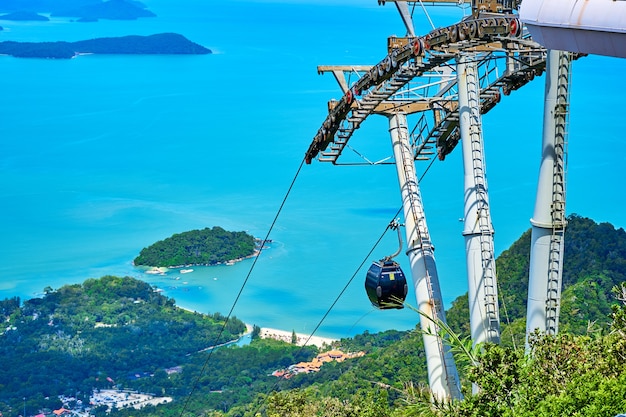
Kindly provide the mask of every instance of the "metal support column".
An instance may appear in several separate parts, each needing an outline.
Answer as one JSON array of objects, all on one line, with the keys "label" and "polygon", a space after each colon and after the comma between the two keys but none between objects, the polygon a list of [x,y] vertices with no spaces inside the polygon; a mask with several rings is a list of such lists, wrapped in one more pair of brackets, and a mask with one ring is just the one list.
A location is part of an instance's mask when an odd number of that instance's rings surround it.
[{"label": "metal support column", "polygon": [[479,84],[477,65],[474,55],[460,55],[457,61],[457,77],[459,109],[459,127],[462,145],[464,173],[464,228],[468,281],[468,291],[470,315],[470,326],[473,345],[484,342],[499,343],[500,335],[499,307],[493,237],[494,232],[492,227],[485,169],[482,129],[482,121],[480,111]]},{"label": "metal support column", "polygon": [[397,114],[390,117],[390,132],[401,192],[404,211],[407,243],[407,253],[411,267],[411,272],[419,311],[424,314],[420,318],[420,324],[424,334],[424,343],[430,388],[434,397],[441,399],[461,399],[460,384],[457,370],[450,348],[444,344],[439,334],[439,322],[445,323],[445,316],[434,255],[434,249],[430,239],[415,171],[413,153],[409,140],[406,115]]},{"label": "metal support column", "polygon": [[537,329],[546,334],[555,335],[558,331],[562,278],[564,235],[566,225],[565,198],[567,139],[567,129],[569,109],[569,91],[571,58],[568,52],[549,50],[547,60],[542,149],[542,154],[534,213],[531,220],[532,224],[526,335],[528,348],[528,336]]}]

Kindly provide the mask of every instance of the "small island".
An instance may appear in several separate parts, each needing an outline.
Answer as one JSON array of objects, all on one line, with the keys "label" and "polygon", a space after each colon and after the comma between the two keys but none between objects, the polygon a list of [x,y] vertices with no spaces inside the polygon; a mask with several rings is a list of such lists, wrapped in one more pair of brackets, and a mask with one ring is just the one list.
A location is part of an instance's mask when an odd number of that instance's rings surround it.
[{"label": "small island", "polygon": [[208,265],[228,264],[257,255],[261,242],[245,232],[229,232],[220,227],[217,226],[200,230],[194,230],[178,234],[157,242],[143,249],[133,262],[137,266],[162,267],[176,267],[196,265]]},{"label": "small island", "polygon": [[20,10],[0,16],[0,20],[15,21],[47,21],[51,20],[48,17],[40,15],[34,12]]},{"label": "small island", "polygon": [[0,20],[49,20],[44,16],[39,16],[39,13],[45,13],[55,17],[77,17],[79,22],[94,22],[100,19],[117,20],[134,20],[147,17],[156,17],[154,13],[147,9],[145,5],[136,0],[92,0],[88,1],[80,0],[47,1],[35,0],[4,0],[0,6],[0,12],[10,12],[6,15],[0,16]]},{"label": "small island", "polygon": [[66,59],[82,54],[194,54],[212,54],[211,50],[189,40],[180,34],[172,33],[164,33],[146,36],[133,35],[120,37],[111,37],[72,42],[59,41],[55,42],[22,42],[8,41],[0,42],[0,54],[10,55],[16,57],[43,58]]}]

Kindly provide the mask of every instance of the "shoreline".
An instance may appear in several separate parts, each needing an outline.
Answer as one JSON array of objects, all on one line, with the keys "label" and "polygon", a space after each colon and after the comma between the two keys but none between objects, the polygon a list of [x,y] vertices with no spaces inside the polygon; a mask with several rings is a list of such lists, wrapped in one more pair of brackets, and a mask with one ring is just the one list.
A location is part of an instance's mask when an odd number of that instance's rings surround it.
[{"label": "shoreline", "polygon": [[[319,336],[311,336],[308,334],[300,333],[296,332],[297,346],[313,345],[319,348],[331,347],[334,342],[337,342],[341,339]],[[280,340],[288,343],[292,342],[293,331],[288,331],[279,329],[264,327],[260,327],[259,337],[263,339],[269,339]],[[237,339],[223,343],[219,345],[210,347],[205,349],[209,349],[238,342],[247,335],[251,335],[254,329],[254,325],[244,322],[246,329]],[[192,313],[203,314],[191,309],[177,305],[177,307]]]},{"label": "shoreline", "polygon": [[[296,337],[297,339],[296,346],[313,345],[322,348],[325,346],[330,347],[335,342],[340,341],[338,339],[331,338],[300,333],[296,333]],[[260,332],[260,338],[269,338],[277,340],[281,340],[288,343],[292,342],[293,333],[294,332],[271,328],[261,327]]]},{"label": "shoreline", "polygon": [[144,273],[151,274],[164,274],[171,269],[179,269],[197,266],[215,266],[224,265],[231,266],[238,262],[257,257],[260,255],[263,250],[270,247],[265,245],[274,242],[270,239],[265,240],[258,238],[254,238],[257,243],[257,246],[250,255],[245,256],[213,264],[201,264],[203,263],[182,265],[160,266],[162,267],[146,265],[135,265],[133,260],[132,265],[136,268],[145,268]]},{"label": "shoreline", "polygon": [[[159,267],[155,266],[143,265],[139,265],[131,264],[136,268],[146,269],[142,273],[153,275],[164,275],[171,270],[176,270],[174,269],[183,270],[186,268],[195,267],[208,267],[225,265],[227,266],[231,266],[238,262],[239,262],[254,258],[260,255],[261,250],[256,249],[253,254],[247,256],[234,259],[223,262],[219,262],[214,264],[189,264],[185,265],[165,266]],[[193,270],[187,271],[192,272]]]}]

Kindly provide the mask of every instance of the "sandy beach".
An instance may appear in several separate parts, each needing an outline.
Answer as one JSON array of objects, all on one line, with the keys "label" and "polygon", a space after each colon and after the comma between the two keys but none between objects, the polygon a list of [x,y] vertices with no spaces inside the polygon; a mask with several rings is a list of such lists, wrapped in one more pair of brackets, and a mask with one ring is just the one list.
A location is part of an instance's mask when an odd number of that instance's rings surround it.
[{"label": "sandy beach", "polygon": [[[310,337],[310,335],[301,333],[296,333],[297,341],[297,346],[314,345],[321,349],[325,346],[331,347],[332,343],[340,340],[326,337],[314,336]],[[260,328],[260,338],[271,338],[277,340],[281,340],[290,344],[292,340],[292,332],[288,331],[271,328]],[[252,333],[254,328],[252,324],[245,323],[246,329],[243,335],[248,335]],[[187,308],[178,306],[178,307],[187,311],[196,313],[197,312]]]},{"label": "sandy beach", "polygon": [[[297,346],[314,345],[321,348],[325,345],[329,346],[338,339],[327,338],[318,336],[312,336],[300,333],[296,333],[297,341]],[[260,338],[270,338],[291,343],[292,339],[292,333],[294,332],[270,328],[261,328],[260,333]]]}]

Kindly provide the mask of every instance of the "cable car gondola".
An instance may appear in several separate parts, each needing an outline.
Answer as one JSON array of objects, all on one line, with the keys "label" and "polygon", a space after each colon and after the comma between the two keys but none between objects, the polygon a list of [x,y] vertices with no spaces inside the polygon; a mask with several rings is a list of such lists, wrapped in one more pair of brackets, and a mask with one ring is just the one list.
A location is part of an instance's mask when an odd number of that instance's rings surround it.
[{"label": "cable car gondola", "polygon": [[402,309],[404,301],[408,292],[408,288],[405,276],[399,264],[392,259],[402,251],[402,239],[400,229],[400,223],[396,220],[392,220],[387,228],[398,231],[399,248],[394,254],[386,257],[377,262],[373,263],[366,274],[365,287],[368,296],[373,306],[379,309]]},{"label": "cable car gondola", "polygon": [[380,309],[401,309],[404,307],[403,303],[406,297],[408,291],[408,287],[405,276],[398,263],[388,258],[385,258],[377,262],[373,262],[366,275],[365,286],[367,294],[373,306]]}]

